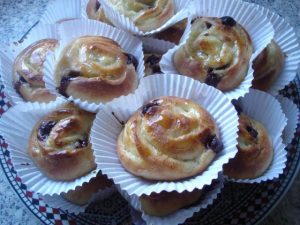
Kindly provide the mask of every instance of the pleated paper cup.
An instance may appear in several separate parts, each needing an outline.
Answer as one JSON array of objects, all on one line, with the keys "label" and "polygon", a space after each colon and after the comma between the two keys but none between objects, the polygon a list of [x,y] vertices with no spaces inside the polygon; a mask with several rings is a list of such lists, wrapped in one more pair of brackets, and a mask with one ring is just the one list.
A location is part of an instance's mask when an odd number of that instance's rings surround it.
[{"label": "pleated paper cup", "polygon": [[271,95],[261,91],[250,89],[249,93],[245,95],[245,97],[239,99],[239,104],[241,107],[243,112],[251,118],[261,123],[265,127],[272,142],[273,152],[273,158],[271,164],[265,173],[261,176],[257,178],[253,179],[229,179],[232,181],[243,183],[258,183],[276,179],[279,175],[283,173],[284,168],[286,167],[287,155],[285,148],[286,147],[282,139],[282,134],[284,129],[287,124],[287,119],[283,111],[279,102]]},{"label": "pleated paper cup", "polygon": [[[256,57],[270,42],[274,36],[274,30],[271,23],[268,21],[267,17],[260,12],[256,7],[256,5],[247,3],[240,0],[194,0],[190,6],[190,15],[188,23],[190,24],[193,19],[197,17],[214,17],[231,16],[240,24],[244,27],[251,37],[254,50],[249,63],[249,67],[246,76],[239,86],[232,90],[223,93],[230,99],[237,99],[242,96],[244,96],[252,85],[253,75],[253,70],[251,66],[253,61]],[[180,45],[169,50],[163,57],[160,63],[163,73],[178,73],[173,63],[173,57],[176,51],[182,46],[186,44],[191,31],[191,26],[188,26],[182,37]]]},{"label": "pleated paper cup", "polygon": [[267,92],[274,96],[278,95],[280,89],[281,90],[292,81],[293,81],[296,76],[300,61],[300,50],[299,41],[294,30],[287,21],[276,13],[268,9],[261,6],[257,5],[257,7],[262,14],[266,15],[272,24],[274,28],[275,32],[274,41],[278,44],[285,56],[285,61],[283,69],[278,78],[275,82],[270,88]]},{"label": "pleated paper cup", "polygon": [[115,186],[113,186],[98,191],[97,193],[94,193],[92,197],[88,203],[84,205],[77,205],[72,203],[65,199],[62,195],[58,195],[56,194],[52,196],[48,195],[42,196],[41,194],[40,196],[44,201],[46,204],[53,208],[59,208],[63,210],[67,211],[70,213],[78,214],[85,211],[89,204],[96,202],[99,202],[110,197],[112,194],[116,192],[116,190]]},{"label": "pleated paper cup", "polygon": [[283,143],[286,145],[290,144],[292,141],[294,137],[299,121],[299,109],[291,100],[287,98],[282,96],[283,95],[278,95],[276,98],[280,103],[283,111],[287,118],[287,124],[283,132],[282,139],[283,137]]},{"label": "pleated paper cup", "polygon": [[[184,191],[191,191],[196,188],[201,189],[205,185],[209,185],[213,179],[217,179],[219,173],[222,169],[223,164],[227,163],[229,159],[234,157],[237,152],[237,143],[238,117],[233,106],[225,96],[218,90],[205,84],[202,84],[190,78],[178,75],[169,74],[164,76],[158,74],[143,78],[139,87],[135,93],[118,99],[103,107],[98,113],[92,127],[91,134],[91,139],[97,164],[103,173],[113,180],[115,184],[119,185],[122,190],[126,191],[130,195],[135,195],[140,196],[143,194],[150,195],[152,192],[159,193],[163,191],[176,191],[180,193]],[[120,161],[116,149],[116,145],[117,139],[122,130],[122,126],[119,121],[126,122],[134,112],[146,103],[161,96],[176,96],[192,100],[206,109],[212,116],[215,120],[220,132],[220,137],[223,143],[224,147],[222,152],[218,153],[215,159],[204,172],[196,176],[176,181],[150,181],[136,176],[125,170]]]},{"label": "pleated paper cup", "polygon": [[101,4],[103,7],[106,15],[111,22],[117,27],[130,33],[141,36],[150,35],[154,34],[166,29],[171,26],[183,19],[187,17],[188,13],[188,9],[187,11],[189,5],[192,0],[174,0],[175,8],[175,12],[173,16],[158,28],[157,29],[145,32],[140,30],[130,19],[117,10],[106,0],[100,0]]},{"label": "pleated paper cup", "polygon": [[27,151],[30,136],[34,127],[39,120],[53,111],[64,105],[67,101],[61,98],[58,98],[54,101],[46,104],[44,103],[35,103],[27,104],[29,103],[20,104],[11,108],[4,114],[0,120],[1,133],[8,144],[8,147],[14,168],[24,184],[26,185],[28,190],[45,195],[51,195],[65,193],[70,190],[74,190],[77,186],[81,186],[84,182],[88,182],[91,178],[95,177],[99,170],[96,169],[85,175],[72,181],[56,181],[49,178],[45,175],[42,172],[34,162]]},{"label": "pleated paper cup", "polygon": [[40,20],[40,23],[45,24],[53,24],[68,20],[77,19],[81,18],[81,5],[80,1],[68,0],[60,1],[62,0],[56,0],[54,1],[53,1],[48,4],[45,12],[42,16]]},{"label": "pleated paper cup", "polygon": [[0,69],[2,82],[4,85],[6,93],[13,104],[25,103],[24,99],[19,95],[14,87],[13,80],[13,72],[14,62],[17,56],[26,48],[32,44],[38,41],[45,39],[60,39],[58,34],[56,25],[39,25],[33,29],[27,36],[22,43],[10,44],[2,47],[3,52],[0,52],[1,67]]},{"label": "pleated paper cup", "polygon": [[[145,213],[142,209],[141,203],[138,196],[134,195],[128,195],[125,191],[119,190],[121,194],[129,203],[133,208],[141,213],[141,217],[146,224],[164,225],[168,225],[170,224],[175,225],[179,224],[184,223],[184,221],[193,216],[194,213],[198,212],[203,209],[207,208],[209,205],[213,204],[214,200],[216,200],[221,191],[224,186],[224,180],[221,174],[218,180],[214,180],[212,184],[203,188],[203,194],[200,198],[200,200],[193,204],[189,207],[185,207],[180,209],[175,212],[163,217],[152,216]],[[139,219],[134,219],[137,221]]]},{"label": "pleated paper cup", "polygon": [[[144,67],[142,45],[141,41],[137,38],[130,35],[120,30],[106,24],[93,20],[73,20],[61,23],[59,27],[59,33],[61,38],[60,47],[52,54],[47,57],[45,64],[45,68],[44,73],[45,73],[44,80],[47,88],[53,93],[59,96],[63,96],[57,91],[58,84],[55,81],[53,74],[55,74],[55,69],[59,61],[62,56],[64,48],[71,42],[75,39],[86,35],[101,36],[109,38],[115,41],[127,52],[135,56],[138,61],[138,66],[137,71],[138,79],[142,78],[144,74]],[[81,99],[70,96],[67,100],[73,101],[77,105],[84,109],[89,111],[94,112],[98,111],[99,105],[104,105],[98,102],[98,104]]]}]

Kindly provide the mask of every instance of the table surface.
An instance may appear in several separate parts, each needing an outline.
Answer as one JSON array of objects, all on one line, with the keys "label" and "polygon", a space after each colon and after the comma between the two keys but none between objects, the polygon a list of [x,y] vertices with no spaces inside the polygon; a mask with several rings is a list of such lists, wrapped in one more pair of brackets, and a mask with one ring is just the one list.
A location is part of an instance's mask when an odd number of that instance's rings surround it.
[{"label": "table surface", "polygon": [[[0,41],[6,43],[12,42],[20,39],[25,32],[36,22],[37,22],[44,11],[47,4],[54,0],[41,0],[37,1],[31,0],[19,0],[15,1],[7,0],[0,0]],[[26,207],[12,189],[5,176],[3,171],[0,168],[0,224],[15,225],[19,224],[26,225],[36,225],[41,223]],[[299,174],[285,197],[282,200],[265,220],[260,223],[263,225],[300,225],[300,198],[298,194],[300,189],[300,176]],[[298,37],[300,37],[300,0],[247,0],[250,2],[258,3],[275,11],[285,18],[294,28]]]}]

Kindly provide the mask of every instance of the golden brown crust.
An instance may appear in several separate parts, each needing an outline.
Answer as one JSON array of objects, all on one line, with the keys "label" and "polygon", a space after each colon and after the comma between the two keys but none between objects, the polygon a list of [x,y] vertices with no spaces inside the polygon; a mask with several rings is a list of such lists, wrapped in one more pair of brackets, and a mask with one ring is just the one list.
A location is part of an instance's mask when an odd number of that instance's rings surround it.
[{"label": "golden brown crust", "polygon": [[46,58],[47,54],[54,50],[58,45],[58,40],[54,39],[43,39],[32,44],[23,50],[18,56],[15,61],[13,71],[13,75],[14,85],[16,90],[21,96],[25,101],[34,102],[49,102],[55,100],[56,96],[48,91],[45,87],[43,79],[43,65]]},{"label": "golden brown crust", "polygon": [[84,183],[81,187],[78,187],[74,190],[72,190],[67,193],[62,195],[65,199],[77,205],[84,205],[88,203],[91,200],[92,196],[100,190],[110,187],[114,184],[113,183],[112,181],[108,179],[106,175],[98,174],[97,177],[91,179],[88,183]]},{"label": "golden brown crust", "polygon": [[207,168],[218,152],[222,150],[223,146],[219,138],[219,132],[214,120],[208,112],[200,106],[190,100],[168,96],[154,100],[144,106],[133,115],[128,121],[118,138],[117,145],[117,150],[121,163],[127,170],[135,175],[148,179],[155,180],[176,180],[193,176],[202,172]]},{"label": "golden brown crust", "polygon": [[166,216],[186,206],[188,206],[198,201],[202,195],[202,191],[197,189],[193,190],[195,191],[190,192],[184,191],[186,192],[179,193],[174,191],[172,192],[153,193],[149,196],[143,195],[140,198],[141,206],[143,211],[148,215],[161,217]]},{"label": "golden brown crust", "polygon": [[175,53],[173,59],[174,66],[179,73],[193,78],[213,86],[223,91],[229,91],[237,87],[243,80],[246,76],[251,55],[252,55],[252,43],[250,37],[245,29],[240,25],[231,17],[224,17],[220,18],[198,18],[193,21],[191,32],[186,44],[180,47]]},{"label": "golden brown crust", "polygon": [[254,61],[253,64],[254,73],[253,88],[258,89],[263,91],[267,91],[274,83],[277,79],[282,71],[284,65],[285,57],[283,53],[277,43],[273,40],[272,40],[270,44],[260,53]]},{"label": "golden brown crust", "polygon": [[107,18],[103,9],[103,8],[98,0],[89,0],[89,1],[86,7],[86,12],[89,19],[98,20],[102,22],[107,23],[107,24],[112,25],[111,21]]},{"label": "golden brown crust", "polygon": [[167,29],[156,34],[155,33],[155,37],[159,39],[163,39],[163,40],[172,42],[176,44],[179,44],[181,38],[186,28],[187,24],[187,19],[184,19],[180,21]]},{"label": "golden brown crust", "polygon": [[90,128],[95,115],[91,113],[78,108],[72,104],[68,103],[44,117],[35,126],[30,137],[29,142],[28,152],[42,172],[52,179],[66,181],[72,180],[80,177],[86,174],[96,168],[93,153],[89,139]]},{"label": "golden brown crust", "polygon": [[250,118],[243,113],[241,113],[239,117],[239,123],[238,152],[234,159],[231,159],[228,164],[224,165],[224,173],[232,178],[239,179],[249,179],[256,178],[260,176],[267,170],[270,165],[273,158],[273,152],[272,143],[264,126],[258,122]]},{"label": "golden brown crust", "polygon": [[55,72],[55,77],[57,85],[61,94],[67,97],[70,96],[91,102],[99,103],[107,102],[122,95],[126,95],[134,91],[137,86],[137,72],[136,74],[137,61],[134,56],[123,52],[120,46],[114,41],[110,39],[98,36],[85,36],[75,40],[66,47],[59,62]]},{"label": "golden brown crust", "polygon": [[173,0],[127,0],[118,1],[116,0],[109,0],[114,7],[114,8],[122,13],[127,17],[141,30],[145,32],[157,29],[161,26],[174,15],[175,7]]}]

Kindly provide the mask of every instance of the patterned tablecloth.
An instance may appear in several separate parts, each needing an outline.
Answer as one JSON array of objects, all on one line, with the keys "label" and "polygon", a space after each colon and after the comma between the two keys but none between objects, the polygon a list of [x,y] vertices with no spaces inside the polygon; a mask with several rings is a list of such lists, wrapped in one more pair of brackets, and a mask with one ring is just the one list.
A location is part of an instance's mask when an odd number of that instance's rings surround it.
[{"label": "patterned tablecloth", "polygon": [[[1,42],[10,42],[20,39],[23,35],[32,25],[38,21],[48,2],[48,0],[41,0],[37,1],[31,0],[19,0],[15,1],[5,0],[0,0],[0,32]],[[29,225],[41,224],[34,215],[31,214],[9,184],[1,168],[0,171],[0,224],[18,224]],[[300,177],[299,174],[294,183],[286,195],[279,204],[272,212],[261,224],[266,225],[296,225],[300,224],[300,200],[299,196],[300,184]],[[285,18],[295,29],[298,37],[300,36],[300,0],[247,0],[250,2],[258,3],[275,11]],[[5,111],[7,106],[5,97],[3,93],[0,93],[0,99],[5,99],[0,101],[0,116]],[[40,210],[43,210],[42,205]]]}]

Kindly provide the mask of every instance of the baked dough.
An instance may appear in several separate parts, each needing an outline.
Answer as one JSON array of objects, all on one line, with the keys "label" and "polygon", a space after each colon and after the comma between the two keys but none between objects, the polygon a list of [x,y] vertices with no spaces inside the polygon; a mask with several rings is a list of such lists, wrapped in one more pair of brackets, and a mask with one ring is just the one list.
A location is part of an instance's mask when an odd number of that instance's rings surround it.
[{"label": "baked dough", "polygon": [[90,129],[95,116],[94,114],[83,110],[75,106],[71,103],[67,103],[62,107],[52,112],[41,119],[34,127],[29,140],[28,152],[29,154],[37,165],[45,175],[54,180],[69,181],[81,177],[96,168],[93,153],[89,139]]},{"label": "baked dough", "polygon": [[89,19],[97,20],[108,24],[111,25],[113,24],[111,22],[106,16],[103,8],[98,0],[89,0],[89,1],[86,7],[86,12]]},{"label": "baked dough", "polygon": [[285,57],[283,53],[277,43],[273,40],[272,40],[270,44],[268,44],[266,48],[260,53],[254,61],[253,64],[254,73],[253,88],[258,89],[263,91],[267,91],[274,83],[277,79],[282,71],[284,65]]},{"label": "baked dough", "polygon": [[91,179],[88,183],[84,183],[81,187],[78,187],[74,190],[72,190],[66,193],[63,193],[62,196],[67,200],[74,204],[79,205],[84,205],[88,203],[89,203],[92,198],[93,194],[97,193],[99,191],[112,186],[113,182],[107,178],[107,176],[100,173],[96,177]]},{"label": "baked dough", "polygon": [[59,61],[55,73],[55,78],[59,93],[66,97],[70,96],[91,102],[98,103],[105,103],[117,97],[128,94],[134,91],[137,87],[138,82],[136,70],[138,62],[133,55],[123,52],[122,48],[114,40],[99,36],[85,36],[76,39],[65,48]]},{"label": "baked dough", "polygon": [[219,136],[219,132],[214,120],[210,114],[202,107],[190,100],[176,97],[167,96],[153,100],[142,107],[128,120],[117,141],[117,151],[122,165],[130,172],[137,176],[153,180],[176,180],[193,176],[203,172],[213,160],[216,154],[222,150],[223,146]]},{"label": "baked dough", "polygon": [[157,73],[161,73],[161,71],[159,63],[161,59],[162,55],[163,54],[153,53],[144,53],[145,72],[145,76],[151,75]]},{"label": "baked dough", "polygon": [[43,39],[32,44],[23,50],[17,57],[14,63],[13,72],[13,78],[14,86],[16,90],[25,101],[34,102],[49,102],[56,99],[56,95],[52,94],[45,88],[45,84],[43,80],[43,65],[46,59],[47,54],[53,51],[58,45],[58,40],[54,39]]},{"label": "baked dough", "polygon": [[228,164],[224,165],[224,173],[232,178],[239,179],[249,179],[256,178],[262,175],[269,167],[272,161],[273,156],[273,152],[272,143],[268,135],[267,131],[262,124],[252,119],[241,112],[239,115],[239,119],[238,146],[238,152],[235,158],[231,159]]},{"label": "baked dough", "polygon": [[213,18],[208,18],[200,17],[192,21],[191,33],[186,43],[175,52],[173,59],[174,66],[179,73],[193,78],[224,91],[229,91],[237,87],[242,82],[246,75],[253,49],[251,39],[246,30],[231,17]]},{"label": "baked dough", "polygon": [[142,210],[148,215],[161,217],[166,216],[186,206],[188,206],[198,201],[202,195],[202,191],[197,189],[193,190],[195,191],[189,192],[187,191],[180,193],[174,191],[170,192],[152,193],[150,196],[144,195],[141,196],[140,199]]},{"label": "baked dough", "polygon": [[149,31],[154,30],[162,26],[168,20],[174,15],[175,7],[173,0],[109,0],[115,10],[116,10],[123,14],[131,20],[140,30],[145,32]]},{"label": "baked dough", "polygon": [[156,34],[155,35],[156,38],[166,40],[164,41],[169,41],[175,43],[176,45],[179,44],[181,38],[186,28],[187,24],[187,19],[184,19],[182,20],[170,27],[165,30],[160,32]]}]

